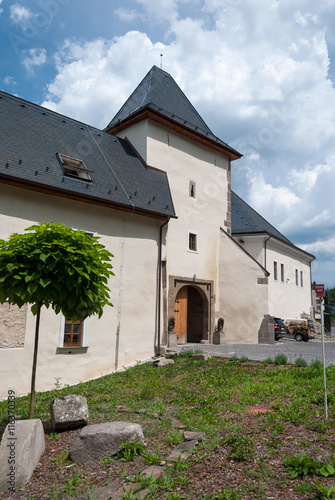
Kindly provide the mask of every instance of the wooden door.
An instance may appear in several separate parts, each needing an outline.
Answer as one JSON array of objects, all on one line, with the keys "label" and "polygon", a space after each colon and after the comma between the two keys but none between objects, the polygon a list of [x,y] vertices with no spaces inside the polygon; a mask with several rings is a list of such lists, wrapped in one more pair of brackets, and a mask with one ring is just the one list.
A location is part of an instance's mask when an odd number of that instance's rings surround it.
[{"label": "wooden door", "polygon": [[203,337],[203,302],[202,298],[200,294],[196,288],[190,286],[188,290],[188,311],[187,316],[188,324],[187,331],[188,329],[187,340],[189,342],[200,342]]},{"label": "wooden door", "polygon": [[187,340],[187,313],[188,291],[188,287],[184,285],[179,291],[176,298],[174,306],[175,329],[174,330],[178,337],[177,344],[186,344]]}]

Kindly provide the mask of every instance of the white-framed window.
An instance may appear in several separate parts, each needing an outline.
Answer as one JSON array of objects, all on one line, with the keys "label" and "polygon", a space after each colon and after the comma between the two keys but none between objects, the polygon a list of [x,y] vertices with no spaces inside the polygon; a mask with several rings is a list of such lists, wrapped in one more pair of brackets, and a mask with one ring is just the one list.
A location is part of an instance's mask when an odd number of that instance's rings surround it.
[{"label": "white-framed window", "polygon": [[188,234],[188,251],[197,253],[198,251],[198,233],[194,231],[189,231]]},{"label": "white-framed window", "polygon": [[300,271],[300,286],[303,287],[304,286],[303,283],[303,271]]},{"label": "white-framed window", "polygon": [[273,276],[275,281],[278,281],[278,265],[277,261],[274,261],[273,264]]},{"label": "white-framed window", "polygon": [[299,286],[299,273],[298,269],[295,269],[295,282],[296,286]]},{"label": "white-framed window", "polygon": [[285,282],[285,270],[284,265],[282,262],[280,265],[280,270],[281,282]]},{"label": "white-framed window", "polygon": [[190,181],[189,186],[189,195],[191,198],[195,198],[196,194],[196,183],[194,181]]},{"label": "white-framed window", "polygon": [[60,334],[59,339],[59,348],[70,348],[87,347],[87,318],[82,322],[73,322],[65,318],[63,314],[61,316]]}]

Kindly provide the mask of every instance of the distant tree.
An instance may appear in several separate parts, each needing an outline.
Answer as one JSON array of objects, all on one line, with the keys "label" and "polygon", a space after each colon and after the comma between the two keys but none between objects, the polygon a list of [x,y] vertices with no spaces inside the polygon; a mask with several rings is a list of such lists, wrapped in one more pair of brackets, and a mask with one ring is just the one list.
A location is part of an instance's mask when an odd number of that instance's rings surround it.
[{"label": "distant tree", "polygon": [[112,268],[110,261],[113,256],[104,246],[98,243],[99,238],[89,235],[82,231],[70,229],[63,224],[51,222],[28,227],[23,234],[13,233],[7,241],[0,239],[0,303],[8,302],[21,307],[27,303],[32,304],[31,310],[36,317],[34,352],[32,370],[29,418],[33,418],[35,395],[35,383],[41,306],[52,307],[56,313],[62,312],[67,319],[74,321],[82,321],[89,316],[96,314],[101,317],[105,305],[112,306],[109,297],[108,278],[113,275]]},{"label": "distant tree", "polygon": [[[335,316],[335,287],[331,288],[327,288],[325,291],[325,305],[326,303],[325,309],[326,313],[328,313],[330,320],[334,320]],[[328,328],[330,328],[330,324],[329,323]]]}]

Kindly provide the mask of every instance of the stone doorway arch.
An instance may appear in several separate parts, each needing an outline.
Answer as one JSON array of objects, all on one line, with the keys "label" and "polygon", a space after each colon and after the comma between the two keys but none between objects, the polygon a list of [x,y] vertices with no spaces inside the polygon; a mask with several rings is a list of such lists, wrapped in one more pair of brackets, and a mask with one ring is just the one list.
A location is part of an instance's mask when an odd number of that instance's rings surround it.
[{"label": "stone doorway arch", "polygon": [[197,281],[185,278],[170,277],[169,300],[169,317],[173,317],[175,321],[174,331],[178,337],[178,344],[184,344],[190,342],[201,342],[202,340],[208,343],[212,343],[212,332],[214,329],[214,300],[212,293],[213,282],[198,280]]}]

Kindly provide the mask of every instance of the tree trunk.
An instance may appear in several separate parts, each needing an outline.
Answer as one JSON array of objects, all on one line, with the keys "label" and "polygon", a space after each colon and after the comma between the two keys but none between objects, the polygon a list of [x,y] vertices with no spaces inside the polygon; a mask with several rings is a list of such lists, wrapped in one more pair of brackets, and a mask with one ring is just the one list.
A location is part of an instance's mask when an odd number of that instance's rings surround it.
[{"label": "tree trunk", "polygon": [[29,411],[29,419],[33,418],[35,398],[35,387],[36,371],[37,359],[38,347],[39,333],[40,317],[40,313],[42,304],[38,302],[37,306],[37,310],[35,330],[34,352],[32,369],[31,384],[30,404]]}]

